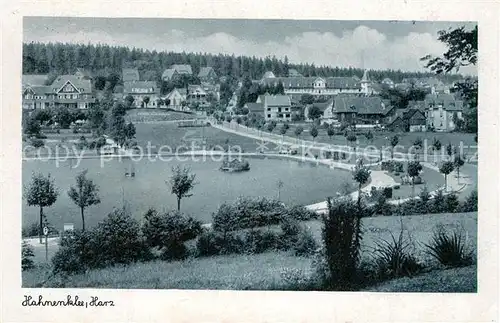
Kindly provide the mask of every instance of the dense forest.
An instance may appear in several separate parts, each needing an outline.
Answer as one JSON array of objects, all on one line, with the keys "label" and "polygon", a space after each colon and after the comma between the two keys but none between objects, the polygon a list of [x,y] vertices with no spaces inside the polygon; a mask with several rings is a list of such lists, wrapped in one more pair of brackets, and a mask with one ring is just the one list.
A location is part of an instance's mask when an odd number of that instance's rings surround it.
[{"label": "dense forest", "polygon": [[[246,76],[252,79],[260,79],[266,71],[271,71],[277,76],[286,76],[289,69],[295,69],[304,76],[363,76],[363,70],[358,68],[319,66],[312,64],[294,64],[289,62],[286,56],[282,59],[271,57],[259,58],[255,57],[200,53],[190,53],[160,52],[136,48],[118,47],[101,44],[96,45],[90,44],[46,43],[23,43],[23,74],[73,74],[77,67],[86,68],[97,76],[109,76],[110,72],[120,75],[122,68],[129,67],[138,68],[142,79],[160,81],[163,70],[174,64],[190,64],[196,76],[201,66],[212,66],[218,76],[226,76],[239,79]],[[400,82],[405,78],[423,77],[434,76],[434,73],[405,72],[398,70],[370,70],[371,79],[378,80],[388,77],[396,82]],[[439,78],[449,82],[459,79],[461,75],[440,75]]]}]

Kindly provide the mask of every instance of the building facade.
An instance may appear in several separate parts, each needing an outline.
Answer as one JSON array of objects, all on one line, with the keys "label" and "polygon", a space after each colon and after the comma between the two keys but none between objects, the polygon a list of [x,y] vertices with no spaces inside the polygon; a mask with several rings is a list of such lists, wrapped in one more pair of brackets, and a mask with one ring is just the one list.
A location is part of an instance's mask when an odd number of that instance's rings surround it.
[{"label": "building facade", "polygon": [[42,85],[37,85],[23,84],[22,105],[24,109],[30,110],[62,107],[80,109],[87,109],[95,102],[95,98],[92,92],[91,81],[87,79],[83,79],[73,75],[61,75],[56,78],[52,84],[48,86]]},{"label": "building facade", "polygon": [[123,100],[130,96],[134,99],[132,105],[137,108],[157,108],[160,97],[160,91],[155,82],[151,81],[137,81],[133,82],[124,82]]},{"label": "building facade", "polygon": [[428,94],[425,98],[424,103],[428,127],[437,131],[441,131],[445,132],[452,131],[456,128],[455,118],[463,119],[462,113],[463,111],[463,101],[457,99],[451,94]]},{"label": "building facade", "polygon": [[291,104],[290,97],[286,95],[264,95],[261,99],[263,100],[264,112],[264,116],[265,120],[287,121],[291,121],[292,117]]}]

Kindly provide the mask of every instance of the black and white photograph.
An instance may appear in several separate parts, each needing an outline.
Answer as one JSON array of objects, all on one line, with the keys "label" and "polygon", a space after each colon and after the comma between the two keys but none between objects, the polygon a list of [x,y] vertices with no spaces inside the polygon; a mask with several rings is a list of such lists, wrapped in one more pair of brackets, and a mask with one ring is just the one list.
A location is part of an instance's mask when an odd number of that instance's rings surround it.
[{"label": "black and white photograph", "polygon": [[473,21],[226,19],[47,17],[24,17],[22,25],[22,202],[21,267],[23,288],[157,289],[287,291],[477,293],[478,251],[478,23]]}]

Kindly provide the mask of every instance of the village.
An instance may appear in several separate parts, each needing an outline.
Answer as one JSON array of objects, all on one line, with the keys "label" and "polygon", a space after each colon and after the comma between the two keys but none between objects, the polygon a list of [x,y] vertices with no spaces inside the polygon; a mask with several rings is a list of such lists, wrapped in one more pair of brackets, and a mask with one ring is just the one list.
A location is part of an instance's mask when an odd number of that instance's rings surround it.
[{"label": "village", "polygon": [[[144,288],[357,291],[475,291],[478,285],[468,277],[476,275],[478,178],[477,76],[445,71],[431,59],[423,57],[420,71],[372,68],[363,55],[357,67],[291,62],[288,57],[173,52],[95,44],[30,43],[23,43],[22,108],[22,159],[23,287],[51,287]],[[402,278],[411,280],[402,287],[397,287]],[[413,287],[414,277],[423,281]]]}]

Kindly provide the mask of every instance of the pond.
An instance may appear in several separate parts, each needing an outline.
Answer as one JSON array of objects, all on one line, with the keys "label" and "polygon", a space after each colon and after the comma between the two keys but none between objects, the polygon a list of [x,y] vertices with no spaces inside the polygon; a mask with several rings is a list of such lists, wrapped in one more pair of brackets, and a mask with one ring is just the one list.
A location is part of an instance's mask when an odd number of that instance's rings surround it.
[{"label": "pond", "polygon": [[[330,169],[325,166],[285,159],[250,158],[250,171],[238,173],[226,173],[219,170],[221,162],[208,159],[204,161],[150,161],[146,159],[133,162],[127,159],[107,161],[102,168],[100,159],[83,159],[76,168],[76,161],[59,162],[57,166],[55,161],[23,160],[23,187],[30,183],[32,172],[40,172],[46,175],[51,174],[60,193],[56,203],[44,210],[50,224],[61,229],[64,223],[74,223],[76,228],[81,227],[80,211],[67,195],[68,188],[75,183],[75,175],[88,168],[87,177],[92,179],[98,186],[100,190],[101,203],[86,209],[86,226],[94,226],[115,208],[126,206],[139,221],[150,206],[160,211],[176,209],[176,199],[166,182],[170,178],[172,166],[187,165],[196,176],[197,183],[192,192],[193,196],[183,199],[181,203],[181,210],[205,223],[211,222],[211,215],[223,202],[232,201],[241,196],[278,198],[278,181],[282,180],[283,186],[280,191],[280,200],[288,204],[306,205],[323,201],[329,196],[334,196],[346,181],[351,181],[351,174],[345,170]],[[23,226],[38,221],[39,208],[27,206],[23,199]],[[125,176],[125,171],[131,168],[132,163],[137,175],[133,178]]]}]

